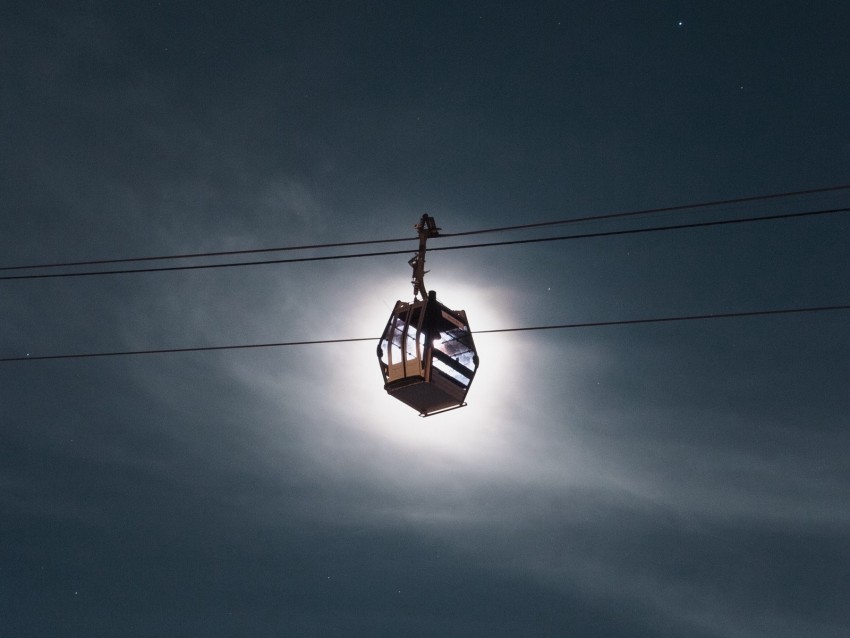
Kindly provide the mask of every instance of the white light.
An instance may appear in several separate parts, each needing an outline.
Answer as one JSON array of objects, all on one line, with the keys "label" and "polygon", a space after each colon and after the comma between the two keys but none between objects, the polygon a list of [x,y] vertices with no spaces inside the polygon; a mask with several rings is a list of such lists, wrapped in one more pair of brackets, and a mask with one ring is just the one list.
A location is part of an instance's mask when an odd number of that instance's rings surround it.
[{"label": "white light", "polygon": [[[509,453],[505,440],[503,417],[506,399],[519,391],[510,365],[515,342],[511,335],[475,338],[475,325],[489,328],[513,325],[505,291],[495,288],[461,284],[448,284],[438,288],[438,300],[451,309],[465,311],[470,322],[481,362],[467,397],[469,406],[421,419],[413,409],[385,393],[376,357],[368,355],[373,348],[358,348],[358,356],[346,356],[347,366],[338,373],[331,386],[343,388],[356,405],[349,410],[351,426],[367,430],[376,440],[394,447],[398,453],[430,454],[436,463],[451,460],[454,464],[491,465],[494,457]],[[357,333],[378,335],[385,325],[398,295],[408,291],[393,278],[376,286],[373,301],[356,309],[351,318],[351,324]]]}]

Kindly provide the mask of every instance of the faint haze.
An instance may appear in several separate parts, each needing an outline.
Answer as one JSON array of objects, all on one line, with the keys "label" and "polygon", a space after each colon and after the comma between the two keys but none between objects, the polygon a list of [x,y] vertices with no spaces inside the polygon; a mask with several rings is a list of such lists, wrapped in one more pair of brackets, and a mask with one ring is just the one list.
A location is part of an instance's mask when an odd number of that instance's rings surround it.
[{"label": "faint haze", "polygon": [[[339,260],[95,277],[0,281],[0,357],[373,337],[374,341],[208,352],[0,364],[0,636],[692,636],[700,638],[832,637],[848,626],[850,345],[846,312],[475,335],[482,362],[463,409],[424,419],[383,391],[375,347],[395,301],[412,297],[407,254]],[[5,3],[0,22],[0,252],[4,266],[399,238],[412,242],[246,256],[244,260],[415,248],[414,224],[427,212],[446,234],[844,184],[850,165],[846,70],[850,9],[837,3],[658,3],[338,3]],[[648,234],[428,252],[426,282],[447,306],[467,311],[472,331],[847,303],[850,233],[846,212],[827,216]],[[847,191],[524,231],[434,239],[429,247],[572,234],[847,207]]]}]

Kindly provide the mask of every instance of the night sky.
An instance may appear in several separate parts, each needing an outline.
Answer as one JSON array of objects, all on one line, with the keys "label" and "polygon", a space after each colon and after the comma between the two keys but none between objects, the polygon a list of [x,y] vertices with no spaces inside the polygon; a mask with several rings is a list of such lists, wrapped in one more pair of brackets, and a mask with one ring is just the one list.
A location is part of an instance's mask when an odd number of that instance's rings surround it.
[{"label": "night sky", "polygon": [[[408,253],[346,260],[84,277],[0,280],[0,358],[369,337],[375,341],[174,354],[0,362],[0,637],[531,636],[750,638],[839,637],[850,624],[850,313],[845,311],[476,335],[481,364],[464,408],[424,419],[385,392],[374,348],[395,301],[412,299]],[[449,233],[850,184],[850,4],[843,2],[666,1],[486,2],[163,2],[2,2],[0,15],[0,267],[410,237],[410,243],[110,266],[138,268],[416,248],[414,224],[427,212]],[[466,311],[473,330],[850,304],[850,216],[842,214],[579,240],[428,252],[426,282],[446,305]],[[430,240],[429,248],[850,207],[850,189],[825,193],[517,232]],[[0,276],[109,268],[0,270]]]}]

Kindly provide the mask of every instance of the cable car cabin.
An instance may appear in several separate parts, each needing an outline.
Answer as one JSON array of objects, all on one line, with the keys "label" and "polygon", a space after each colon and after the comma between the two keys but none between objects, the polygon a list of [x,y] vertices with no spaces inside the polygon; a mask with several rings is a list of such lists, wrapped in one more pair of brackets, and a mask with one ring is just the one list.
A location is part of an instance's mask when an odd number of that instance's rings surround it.
[{"label": "cable car cabin", "polygon": [[450,310],[436,300],[436,292],[430,291],[427,299],[410,302],[397,302],[378,345],[378,356],[387,392],[425,416],[439,412],[465,406],[465,398],[478,366],[479,361],[464,311]]}]

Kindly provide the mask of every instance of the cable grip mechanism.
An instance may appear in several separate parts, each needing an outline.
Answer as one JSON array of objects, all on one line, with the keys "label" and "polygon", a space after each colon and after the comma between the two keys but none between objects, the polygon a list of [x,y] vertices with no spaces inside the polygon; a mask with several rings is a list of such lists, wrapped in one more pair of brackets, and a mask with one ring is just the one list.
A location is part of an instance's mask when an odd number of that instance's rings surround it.
[{"label": "cable grip mechanism", "polygon": [[413,276],[412,281],[414,293],[414,301],[420,293],[423,299],[427,296],[427,290],[424,284],[424,276],[428,271],[424,270],[425,263],[426,243],[428,238],[438,237],[440,229],[436,225],[435,219],[424,213],[419,223],[414,226],[417,231],[419,236],[419,250],[408,262],[413,270]]}]

